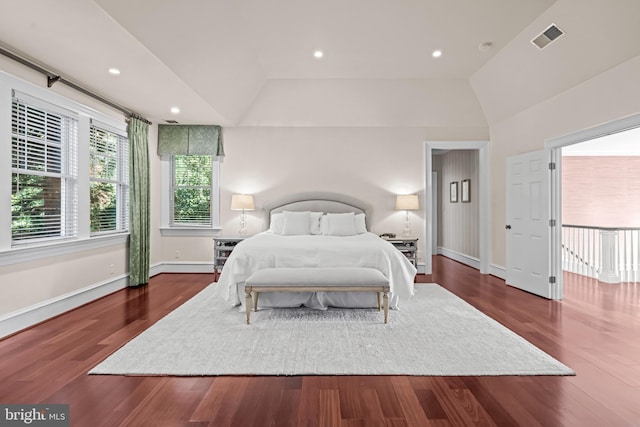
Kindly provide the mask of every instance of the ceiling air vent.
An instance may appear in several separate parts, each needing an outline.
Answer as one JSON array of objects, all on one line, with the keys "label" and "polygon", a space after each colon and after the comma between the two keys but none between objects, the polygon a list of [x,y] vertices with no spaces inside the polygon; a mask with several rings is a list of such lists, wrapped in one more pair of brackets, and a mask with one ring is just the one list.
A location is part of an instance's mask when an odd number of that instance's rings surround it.
[{"label": "ceiling air vent", "polygon": [[178,121],[174,120],[166,120],[165,119],[166,123],[173,124],[178,124]]},{"label": "ceiling air vent", "polygon": [[544,32],[532,40],[532,43],[540,49],[544,48],[559,37],[565,33],[554,24],[553,24],[544,31]]}]

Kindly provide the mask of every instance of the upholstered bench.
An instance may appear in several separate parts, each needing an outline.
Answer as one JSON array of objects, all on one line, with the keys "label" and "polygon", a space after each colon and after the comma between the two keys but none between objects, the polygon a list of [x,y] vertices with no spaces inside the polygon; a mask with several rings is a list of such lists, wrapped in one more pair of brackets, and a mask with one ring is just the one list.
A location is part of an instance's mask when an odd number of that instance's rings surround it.
[{"label": "upholstered bench", "polygon": [[250,325],[250,314],[252,305],[255,312],[257,309],[259,292],[361,292],[366,291],[377,292],[378,310],[380,310],[380,295],[383,294],[384,321],[387,324],[389,304],[388,298],[389,288],[389,280],[378,270],[371,268],[347,267],[301,267],[299,268],[269,268],[256,271],[245,282],[246,304],[246,322]]}]

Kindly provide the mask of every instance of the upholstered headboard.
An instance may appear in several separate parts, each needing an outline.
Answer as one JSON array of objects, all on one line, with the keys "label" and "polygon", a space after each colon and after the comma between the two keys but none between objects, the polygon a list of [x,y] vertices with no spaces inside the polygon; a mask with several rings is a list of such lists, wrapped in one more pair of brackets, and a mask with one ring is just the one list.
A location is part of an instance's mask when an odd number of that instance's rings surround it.
[{"label": "upholstered headboard", "polygon": [[308,211],[328,213],[347,213],[352,212],[357,213],[365,213],[367,229],[371,226],[369,222],[371,213],[371,209],[369,205],[359,200],[352,197],[334,193],[318,192],[310,192],[289,196],[265,207],[267,229],[269,227],[271,214],[286,211]]}]

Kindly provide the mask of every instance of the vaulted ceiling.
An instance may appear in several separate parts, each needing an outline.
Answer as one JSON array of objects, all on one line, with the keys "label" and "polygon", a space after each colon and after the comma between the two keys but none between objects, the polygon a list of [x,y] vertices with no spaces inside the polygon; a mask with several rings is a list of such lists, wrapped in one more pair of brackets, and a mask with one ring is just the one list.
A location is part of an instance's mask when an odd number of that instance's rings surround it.
[{"label": "vaulted ceiling", "polygon": [[[507,114],[476,98],[483,88],[498,84],[491,81],[492,72],[478,71],[515,40],[545,29],[554,16],[548,12],[556,0],[398,0],[323,0],[237,0],[55,0],[0,0],[0,36],[3,46],[46,65],[54,71],[157,122],[172,118],[183,123],[216,123],[228,126],[293,125],[401,125],[412,126],[449,124],[454,113],[462,126],[486,125],[486,108],[489,115]],[[624,46],[623,53],[608,61],[614,63],[637,54],[637,43]],[[634,10],[637,0],[612,0]],[[122,74],[113,77],[106,70],[116,66]],[[557,0],[570,8],[578,0]],[[312,53],[319,48],[325,55],[319,60]],[[168,112],[173,105],[182,111],[174,116]],[[435,49],[443,50],[440,58],[431,57]],[[479,49],[480,43],[491,43],[490,49]],[[631,22],[623,24],[622,36]],[[530,43],[531,55],[538,53]],[[379,117],[390,117],[387,123]]]}]

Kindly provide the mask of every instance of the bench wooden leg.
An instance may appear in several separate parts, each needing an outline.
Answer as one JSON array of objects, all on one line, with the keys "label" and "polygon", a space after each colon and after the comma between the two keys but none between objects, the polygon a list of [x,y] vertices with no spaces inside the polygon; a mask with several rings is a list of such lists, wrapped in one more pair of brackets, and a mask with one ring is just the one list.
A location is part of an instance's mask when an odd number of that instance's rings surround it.
[{"label": "bench wooden leg", "polygon": [[245,286],[246,301],[245,305],[246,315],[246,323],[250,325],[250,314],[252,305],[252,288],[247,286]]},{"label": "bench wooden leg", "polygon": [[388,321],[389,301],[388,300],[388,290],[386,290],[385,289],[383,298],[384,304],[384,323],[386,324]]},{"label": "bench wooden leg", "polygon": [[257,312],[258,302],[259,292],[256,291],[253,296],[254,304],[254,312]]},{"label": "bench wooden leg", "polygon": [[376,292],[377,302],[377,307],[378,311],[381,311],[381,292]]}]

